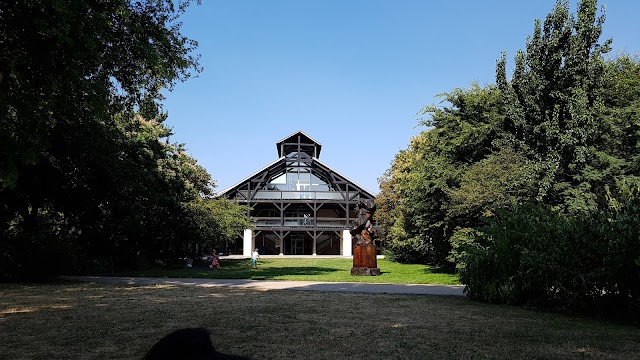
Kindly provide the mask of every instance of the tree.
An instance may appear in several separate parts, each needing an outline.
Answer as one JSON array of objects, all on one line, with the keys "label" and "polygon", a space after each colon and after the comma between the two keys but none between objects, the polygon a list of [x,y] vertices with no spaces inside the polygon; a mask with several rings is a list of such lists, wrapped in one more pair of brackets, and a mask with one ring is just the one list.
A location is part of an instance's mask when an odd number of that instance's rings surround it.
[{"label": "tree", "polygon": [[405,178],[412,175],[411,168],[415,161],[414,156],[416,151],[411,146],[408,150],[399,151],[390,167],[378,181],[380,185],[380,192],[376,198],[376,220],[378,224],[384,231],[384,239],[387,252],[393,260],[407,263],[424,261],[427,254],[427,245],[425,240],[415,236],[410,241],[405,214],[407,209],[402,201],[405,197],[406,192],[405,187],[412,183]]},{"label": "tree", "polygon": [[497,64],[497,79],[505,107],[507,130],[512,136],[511,146],[522,149],[530,169],[534,170],[533,192],[527,202],[509,207],[486,225],[451,238],[456,252],[451,255],[457,262],[468,295],[484,301],[523,304],[621,315],[639,319],[640,239],[637,235],[639,169],[637,163],[639,111],[640,71],[638,61],[626,55],[607,61],[602,57],[610,48],[611,40],[598,44],[605,15],[597,16],[596,1],[582,0],[579,5],[577,19],[568,15],[568,2],[559,2],[547,18],[542,29],[537,21],[534,34],[527,42],[527,50],[518,52],[513,77],[508,82],[505,73],[505,56]]},{"label": "tree", "polygon": [[609,151],[614,160],[618,180],[624,180],[630,183],[637,183],[640,172],[640,121],[640,74],[640,58],[623,55],[605,63],[605,83],[602,91],[604,102],[604,120],[600,126],[604,130],[603,142],[608,145]]},{"label": "tree", "polygon": [[199,244],[203,246],[210,246],[220,249],[224,249],[228,243],[234,243],[243,229],[249,229],[253,227],[249,219],[246,215],[250,208],[224,198],[215,198],[190,202],[184,204],[185,217],[188,219],[185,223],[186,228],[184,233],[191,234],[189,238],[199,240]]},{"label": "tree", "polygon": [[[136,1],[26,0],[0,3],[0,240],[0,276],[12,278],[23,277],[47,267],[47,273],[55,274],[55,264],[68,263],[85,266],[95,260],[110,264],[111,268],[147,260],[161,259],[166,248],[176,249],[188,241],[200,241],[187,237],[186,223],[192,223],[186,204],[199,203],[211,195],[214,184],[209,174],[185,153],[183,144],[169,144],[170,131],[162,124],[167,116],[161,109],[162,91],[200,71],[197,56],[191,55],[197,44],[180,33],[179,18],[191,1],[151,0]],[[78,264],[78,259],[87,258],[86,264]]]},{"label": "tree", "polygon": [[582,0],[576,16],[570,15],[568,1],[559,1],[543,23],[536,20],[532,36],[527,39],[526,48],[516,53],[513,77],[507,78],[506,53],[497,62],[496,73],[497,84],[481,87],[476,84],[440,95],[446,105],[425,107],[420,114],[428,116],[420,122],[429,128],[411,140],[408,149],[400,152],[381,181],[380,205],[377,216],[393,250],[409,252],[424,246],[423,260],[442,262],[453,245],[450,260],[459,261],[459,246],[472,242],[475,230],[484,227],[500,209],[517,207],[529,203],[544,204],[557,211],[568,214],[589,213],[606,209],[608,196],[616,191],[620,182],[638,182],[639,171],[637,151],[639,147],[638,98],[637,87],[640,72],[636,60],[627,56],[607,61],[603,57],[610,49],[611,40],[599,42],[605,15],[598,15],[596,0]]},{"label": "tree", "polygon": [[606,145],[600,126],[603,122],[602,109],[604,105],[602,94],[605,77],[605,66],[603,55],[610,51],[611,39],[598,43],[605,18],[603,14],[598,16],[596,0],[583,0],[579,3],[577,19],[569,13],[569,1],[558,1],[542,27],[540,21],[536,20],[533,35],[527,40],[526,51],[519,50],[515,57],[515,68],[511,82],[506,77],[506,54],[497,62],[497,83],[503,98],[509,130],[518,146],[529,150],[539,167],[540,176],[537,199],[570,212],[591,211],[597,209],[597,198],[604,195],[604,184],[590,181],[603,175],[593,160],[606,155]]},{"label": "tree", "polygon": [[27,0],[16,2],[3,2],[0,8],[2,19],[0,26],[0,127],[2,149],[0,189],[10,189],[16,186],[23,169],[44,162],[53,162],[43,154],[56,145],[59,139],[51,136],[51,132],[66,126],[73,130],[79,125],[98,126],[112,123],[114,114],[127,114],[130,118],[135,107],[154,111],[162,89],[188,78],[192,70],[199,70],[197,59],[190,54],[197,44],[178,33],[181,25],[175,21],[188,3],[184,1],[176,11],[172,1],[141,1],[133,3],[123,0],[108,2]]},{"label": "tree", "polygon": [[[501,129],[504,117],[501,113],[500,95],[495,87],[482,88],[474,83],[470,89],[458,89],[440,96],[452,106],[428,106],[420,112],[424,115],[430,115],[430,120],[423,120],[422,124],[432,127],[412,139],[408,149],[400,152],[385,175],[380,181],[379,207],[377,215],[389,246],[395,257],[404,261],[446,263],[446,258],[450,249],[449,238],[458,226],[475,226],[480,220],[464,214],[454,208],[463,206],[451,198],[460,199],[465,196],[474,196],[468,193],[472,188],[467,186],[462,190],[457,190],[464,179],[465,172],[476,163],[495,152],[499,152],[503,142]],[[384,204],[392,199],[390,205]]]}]

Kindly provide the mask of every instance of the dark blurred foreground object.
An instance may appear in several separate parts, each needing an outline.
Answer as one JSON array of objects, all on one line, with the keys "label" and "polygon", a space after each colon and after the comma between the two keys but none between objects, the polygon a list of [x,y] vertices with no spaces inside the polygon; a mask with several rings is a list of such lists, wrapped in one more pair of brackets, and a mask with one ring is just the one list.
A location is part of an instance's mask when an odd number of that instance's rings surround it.
[{"label": "dark blurred foreground object", "polygon": [[165,336],[154,345],[145,356],[142,360],[223,360],[227,359],[246,360],[250,360],[249,358],[221,353],[216,351],[211,341],[210,334],[208,330],[204,328],[185,328],[173,332]]}]

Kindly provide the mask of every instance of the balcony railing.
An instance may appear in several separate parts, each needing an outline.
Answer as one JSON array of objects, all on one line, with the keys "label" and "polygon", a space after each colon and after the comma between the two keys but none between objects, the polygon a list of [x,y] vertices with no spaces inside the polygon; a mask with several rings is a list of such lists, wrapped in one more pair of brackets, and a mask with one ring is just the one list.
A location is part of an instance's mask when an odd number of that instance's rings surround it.
[{"label": "balcony railing", "polygon": [[[254,195],[253,199],[258,200],[290,200],[305,199],[328,200],[344,200],[344,196],[340,192],[332,191],[288,191],[266,190],[260,190]],[[241,190],[240,193],[247,198],[247,190]]]},{"label": "balcony railing", "polygon": [[266,218],[263,217],[259,218],[253,218],[252,222],[257,228],[272,227],[307,227],[330,228],[348,228],[347,223],[345,219],[327,218],[318,218],[316,222],[313,218],[297,217],[299,218],[286,218],[282,219],[278,218]]}]

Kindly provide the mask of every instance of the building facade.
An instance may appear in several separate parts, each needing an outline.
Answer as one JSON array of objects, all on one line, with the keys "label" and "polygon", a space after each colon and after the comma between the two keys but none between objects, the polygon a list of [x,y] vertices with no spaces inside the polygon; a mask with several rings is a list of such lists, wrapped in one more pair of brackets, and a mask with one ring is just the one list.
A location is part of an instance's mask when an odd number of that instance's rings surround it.
[{"label": "building facade", "polygon": [[278,159],[231,187],[223,191],[219,195],[253,208],[249,215],[255,228],[245,230],[242,239],[242,254],[248,256],[257,247],[261,254],[274,255],[335,255],[352,256],[353,241],[348,230],[353,219],[358,202],[365,199],[374,199],[374,195],[319,160],[322,145],[300,130],[276,143]]}]

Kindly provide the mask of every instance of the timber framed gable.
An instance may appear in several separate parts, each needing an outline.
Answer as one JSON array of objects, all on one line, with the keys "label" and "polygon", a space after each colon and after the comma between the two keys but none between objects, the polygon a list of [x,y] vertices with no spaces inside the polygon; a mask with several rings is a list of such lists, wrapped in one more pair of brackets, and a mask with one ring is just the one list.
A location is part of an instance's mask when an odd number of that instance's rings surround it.
[{"label": "timber framed gable", "polygon": [[257,247],[261,254],[284,255],[351,255],[352,240],[348,232],[358,202],[365,199],[374,199],[374,195],[318,159],[323,146],[300,130],[276,143],[279,158],[233,186],[217,194],[246,205],[252,209],[249,215],[255,228],[253,231],[245,230],[243,244],[243,254],[247,255]]}]

